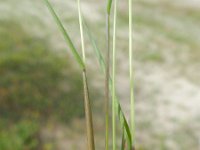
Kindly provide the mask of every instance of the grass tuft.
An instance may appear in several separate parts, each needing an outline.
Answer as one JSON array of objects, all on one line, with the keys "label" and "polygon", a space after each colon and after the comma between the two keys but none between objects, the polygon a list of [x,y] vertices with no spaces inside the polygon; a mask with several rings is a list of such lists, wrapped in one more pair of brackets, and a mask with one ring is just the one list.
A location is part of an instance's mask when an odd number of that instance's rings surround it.
[{"label": "grass tuft", "polygon": [[[45,0],[46,3],[55,20],[64,36],[67,44],[68,44],[77,62],[80,66],[83,72],[84,97],[85,106],[86,124],[87,129],[88,147],[89,150],[95,150],[94,139],[91,107],[89,97],[89,93],[87,79],[86,68],[85,63],[86,59],[85,54],[84,38],[83,33],[83,25],[85,28],[85,30],[91,42],[96,55],[100,64],[102,70],[105,74],[105,131],[105,149],[108,150],[109,148],[109,110],[110,90],[112,93],[112,119],[113,141],[113,150],[116,150],[117,145],[116,140],[116,115],[118,115],[121,127],[123,131],[123,142],[122,149],[124,149],[124,144],[126,140],[129,150],[133,149],[132,148],[132,134],[129,126],[116,95],[115,78],[116,74],[115,70],[116,66],[116,34],[117,28],[116,30],[117,12],[117,0],[114,1],[114,13],[113,36],[113,43],[112,72],[112,79],[110,76],[110,21],[110,17],[112,5],[112,0],[108,0],[107,6],[106,25],[106,29],[107,49],[105,61],[100,51],[97,46],[95,41],[87,26],[86,22],[82,18],[81,10],[80,6],[80,2],[81,1],[77,0],[78,5],[79,21],[81,38],[82,52],[83,57],[81,58],[74,46],[68,34],[52,7],[48,0]],[[131,51],[132,49],[132,29],[130,28],[129,34],[129,38],[130,42],[129,47],[130,63],[131,65],[132,55]],[[129,28],[132,24],[132,18],[129,23]],[[129,7],[129,16],[131,11],[131,8],[133,7]],[[131,99],[131,105],[133,102]],[[130,64],[130,69],[132,67]],[[129,5],[131,4],[129,1]],[[131,79],[131,73],[130,76]]]}]

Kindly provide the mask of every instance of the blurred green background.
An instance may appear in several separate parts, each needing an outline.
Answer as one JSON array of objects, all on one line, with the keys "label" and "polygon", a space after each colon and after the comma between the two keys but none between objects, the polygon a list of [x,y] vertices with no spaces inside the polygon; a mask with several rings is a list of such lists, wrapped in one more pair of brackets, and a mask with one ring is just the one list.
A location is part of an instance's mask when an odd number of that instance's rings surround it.
[{"label": "blurred green background", "polygon": [[[0,150],[73,150],[86,149],[85,129],[81,73],[79,68],[73,59],[56,25],[42,0],[0,0]],[[200,150],[200,144],[200,70],[200,0],[195,0],[134,0],[134,59],[136,107],[136,145],[138,150]],[[117,44],[117,79],[118,93],[125,114],[129,117],[128,68],[128,1],[119,1]],[[93,109],[96,140],[97,149],[104,149],[104,141],[103,94],[103,76],[100,71],[89,42],[86,37],[87,62]],[[103,54],[105,49],[105,1],[97,0],[84,0],[82,4],[82,10],[91,30]],[[80,49],[80,36],[76,1],[66,0],[50,0],[67,28],[77,48]]]}]

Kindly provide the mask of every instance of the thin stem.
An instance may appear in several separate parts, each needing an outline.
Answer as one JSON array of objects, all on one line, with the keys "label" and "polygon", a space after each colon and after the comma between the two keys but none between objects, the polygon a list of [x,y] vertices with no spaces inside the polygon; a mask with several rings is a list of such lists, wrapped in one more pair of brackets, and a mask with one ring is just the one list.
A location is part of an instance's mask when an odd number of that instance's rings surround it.
[{"label": "thin stem", "polygon": [[[83,78],[84,94],[84,102],[85,110],[86,122],[87,136],[88,146],[88,150],[95,150],[94,136],[93,129],[93,125],[92,114],[90,100],[89,96],[89,92],[87,80],[86,68],[84,69],[83,70]],[[84,41],[83,30],[82,17],[81,13],[80,0],[77,0],[78,6],[79,21],[80,29],[81,39],[82,51],[82,55],[84,64],[86,64],[85,49]]]},{"label": "thin stem", "polygon": [[81,41],[82,51],[83,62],[86,63],[85,48],[84,40],[83,29],[83,24],[81,12],[80,0],[77,0],[78,8],[79,23],[80,27],[80,28]]},{"label": "thin stem", "polygon": [[134,87],[133,72],[133,61],[132,63],[133,58],[132,43],[132,39],[133,41],[132,36],[133,32],[132,27],[132,0],[129,0],[129,65],[130,69],[129,67],[130,75],[130,101],[131,105],[129,106],[131,106],[130,111],[131,109],[131,116],[130,114],[131,118],[130,117],[131,125],[131,129],[132,139],[134,143],[135,137],[135,117],[134,106],[135,108],[134,101]]},{"label": "thin stem", "polygon": [[109,85],[110,69],[110,16],[111,15],[107,14],[106,19],[106,27],[107,33],[106,37],[107,41],[107,46],[106,63],[106,68],[105,85],[105,149],[108,150],[109,148],[109,96],[110,98]]},{"label": "thin stem", "polygon": [[106,24],[106,34],[107,46],[106,61],[105,82],[105,150],[108,150],[109,148],[109,103],[110,95],[109,86],[110,70],[110,15],[112,4],[112,0],[108,0],[107,3],[107,7]]},{"label": "thin stem", "polygon": [[115,0],[114,3],[114,16],[113,33],[113,53],[112,60],[113,58],[112,69],[112,80],[113,78],[112,87],[113,87],[112,90],[112,120],[113,136],[113,150],[116,150],[116,97],[115,99],[116,91],[116,84],[115,86],[116,80],[116,75],[115,77],[116,73],[116,30],[117,14],[117,0]]},{"label": "thin stem", "polygon": [[93,129],[93,123],[92,114],[90,100],[89,96],[89,92],[87,78],[86,72],[84,69],[83,74],[83,78],[84,94],[84,104],[85,108],[86,124],[87,136],[88,146],[88,150],[95,150],[94,134]]}]

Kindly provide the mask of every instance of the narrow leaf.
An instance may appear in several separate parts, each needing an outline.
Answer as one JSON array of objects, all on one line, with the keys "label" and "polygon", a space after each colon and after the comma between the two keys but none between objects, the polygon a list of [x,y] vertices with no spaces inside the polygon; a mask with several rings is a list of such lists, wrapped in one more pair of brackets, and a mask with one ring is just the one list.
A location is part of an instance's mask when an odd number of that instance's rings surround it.
[{"label": "narrow leaf", "polygon": [[92,43],[92,46],[98,60],[102,71],[105,73],[105,61],[103,57],[103,56],[98,48],[98,47],[94,38],[89,29],[85,19],[83,18],[82,17],[83,25],[83,26],[91,43]]},{"label": "narrow leaf", "polygon": [[107,5],[107,14],[110,14],[112,5],[112,0],[108,0]]},{"label": "narrow leaf", "polygon": [[48,0],[43,0],[45,1],[47,6],[53,17],[64,37],[66,42],[68,45],[73,55],[77,62],[83,70],[85,69],[85,65],[83,61],[75,47],[73,43],[72,42],[72,41],[63,25],[59,18],[55,12],[53,8],[49,2]]},{"label": "narrow leaf", "polygon": [[122,134],[121,145],[121,150],[124,150],[125,148],[126,140],[125,142],[125,137],[124,130],[122,130]]}]

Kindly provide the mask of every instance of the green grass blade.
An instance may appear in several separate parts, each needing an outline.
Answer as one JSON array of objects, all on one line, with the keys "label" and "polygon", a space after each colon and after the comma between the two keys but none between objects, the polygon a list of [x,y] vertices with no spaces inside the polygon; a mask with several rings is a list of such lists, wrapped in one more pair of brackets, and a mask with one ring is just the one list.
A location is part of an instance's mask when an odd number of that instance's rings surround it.
[{"label": "green grass blade", "polygon": [[[125,137],[128,144],[129,150],[131,150],[132,144],[132,139],[130,129],[127,121],[121,107],[119,100],[115,94],[116,100],[116,108],[118,119],[119,117],[121,127],[124,131]],[[105,74],[106,66],[105,61],[101,52],[99,49],[93,36],[89,29],[87,24],[85,20],[83,20],[83,25],[86,32],[85,32],[87,35],[89,39],[92,44],[93,48],[93,52],[94,51],[99,63],[101,71],[103,71]],[[110,89],[112,92],[112,80],[110,77],[109,82]]]},{"label": "green grass blade", "polygon": [[74,44],[73,44],[71,39],[68,34],[59,18],[55,12],[52,6],[49,2],[48,0],[43,0],[45,1],[47,6],[53,17],[58,26],[64,37],[66,42],[68,45],[74,57],[82,69],[85,69],[85,65],[83,61],[75,47]]},{"label": "green grass blade", "polygon": [[[119,121],[120,119],[120,123],[123,130],[125,130],[124,132],[127,144],[128,144],[128,149],[131,150],[132,150],[132,139],[131,135],[130,128],[126,119],[122,110],[121,106],[119,102],[119,99],[118,101],[116,96],[116,102],[117,100],[116,105],[117,110]],[[109,81],[112,82],[112,80]]]},{"label": "green grass blade", "polygon": [[132,43],[133,38],[132,35],[133,31],[132,24],[132,0],[129,0],[129,65],[130,69],[129,67],[130,75],[130,108],[131,106],[130,110],[131,110],[130,114],[132,115],[130,115],[131,119],[130,117],[131,125],[131,131],[133,143],[135,140],[135,111],[134,107],[135,108],[134,102],[135,104],[134,95],[134,88],[133,71],[133,61],[132,63],[133,58]]},{"label": "green grass blade", "polygon": [[107,14],[110,14],[112,5],[112,0],[108,0],[107,5]]},{"label": "green grass blade", "polygon": [[106,132],[105,130],[106,134],[105,145],[105,150],[108,150],[108,146],[109,140],[108,136],[109,136],[109,108],[110,94],[109,85],[110,69],[110,16],[108,13],[106,16],[106,36],[107,46],[106,59],[106,63],[105,68],[106,66],[105,75],[105,116]]},{"label": "green grass blade", "polygon": [[108,150],[108,145],[109,141],[108,137],[109,131],[108,125],[109,127],[109,107],[110,93],[109,86],[110,70],[110,16],[112,4],[112,0],[107,0],[107,6],[106,23],[106,35],[107,45],[106,60],[105,69],[106,67],[105,72],[105,114],[106,133],[105,146],[105,150]]},{"label": "green grass blade", "polygon": [[113,79],[112,84],[112,127],[113,133],[112,131],[113,135],[113,150],[116,150],[116,106],[115,108],[116,104],[116,96],[115,98],[116,92],[116,84],[115,86],[116,80],[116,32],[117,16],[117,4],[118,0],[114,0],[114,13],[113,30],[113,42],[112,59],[112,81]]},{"label": "green grass blade", "polygon": [[125,142],[125,137],[124,130],[122,130],[122,134],[121,145],[121,150],[124,150],[125,148],[126,140]]},{"label": "green grass blade", "polygon": [[109,140],[108,136],[109,136],[109,107],[110,93],[109,86],[110,70],[110,16],[112,4],[112,0],[107,0],[107,6],[106,23],[106,35],[107,45],[106,60],[105,69],[106,67],[105,72],[105,116],[106,132],[105,130],[106,134],[105,145],[105,150],[108,150],[108,146]]}]

